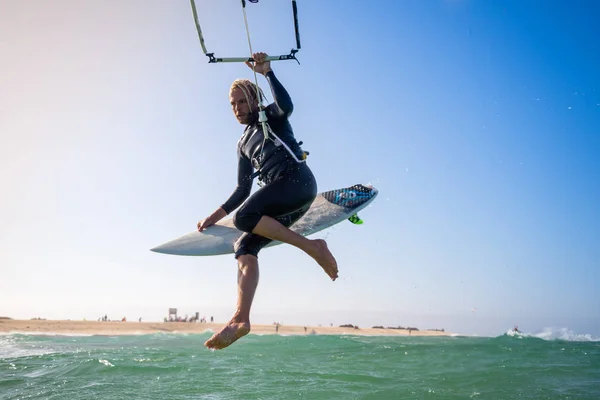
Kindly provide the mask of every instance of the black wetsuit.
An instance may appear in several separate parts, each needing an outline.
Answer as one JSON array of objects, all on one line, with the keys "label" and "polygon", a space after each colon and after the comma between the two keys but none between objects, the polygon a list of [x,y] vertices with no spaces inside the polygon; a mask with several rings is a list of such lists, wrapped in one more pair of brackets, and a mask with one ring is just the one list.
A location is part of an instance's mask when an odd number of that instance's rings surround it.
[{"label": "black wetsuit", "polygon": [[[254,121],[248,125],[238,143],[238,183],[236,189],[221,207],[229,214],[244,202],[234,217],[234,224],[240,230],[245,232],[235,244],[235,257],[246,254],[257,255],[261,248],[270,243],[270,239],[251,233],[262,216],[266,215],[276,219],[285,226],[289,227],[307,212],[317,193],[317,183],[311,171],[305,162],[300,163],[295,160],[287,149],[274,137],[265,140],[257,114]],[[298,159],[303,159],[303,151],[294,136],[293,131],[288,119],[293,110],[293,104],[288,93],[271,71],[265,75],[273,94],[274,102],[265,108],[269,126],[278,138],[285,143]],[[250,197],[252,183],[256,174],[265,185]]]}]

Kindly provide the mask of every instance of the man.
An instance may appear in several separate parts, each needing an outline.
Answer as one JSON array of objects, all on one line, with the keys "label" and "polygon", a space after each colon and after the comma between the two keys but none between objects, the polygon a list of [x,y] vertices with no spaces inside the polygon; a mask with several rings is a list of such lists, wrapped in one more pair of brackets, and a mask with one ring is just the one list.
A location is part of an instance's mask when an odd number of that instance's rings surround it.
[{"label": "man", "polygon": [[[234,225],[244,233],[235,245],[235,257],[238,263],[238,298],[236,312],[223,329],[205,342],[205,346],[211,349],[225,348],[250,331],[250,310],[259,277],[257,253],[272,240],[288,243],[304,251],[318,263],[333,281],[338,277],[337,263],[323,239],[311,240],[292,231],[288,228],[306,213],[317,194],[317,183],[311,171],[304,160],[305,156],[295,138],[288,118],[294,109],[290,96],[275,76],[265,53],[255,53],[253,57],[254,63],[246,62],[247,66],[266,77],[275,101],[265,108],[270,134],[265,138],[259,118],[259,98],[263,93],[249,80],[237,80],[231,85],[229,96],[232,109],[239,123],[247,125],[238,143],[238,185],[228,200],[209,216],[197,224],[199,232],[216,223],[241,205],[234,218]],[[257,175],[264,185],[250,197],[252,181]]]}]

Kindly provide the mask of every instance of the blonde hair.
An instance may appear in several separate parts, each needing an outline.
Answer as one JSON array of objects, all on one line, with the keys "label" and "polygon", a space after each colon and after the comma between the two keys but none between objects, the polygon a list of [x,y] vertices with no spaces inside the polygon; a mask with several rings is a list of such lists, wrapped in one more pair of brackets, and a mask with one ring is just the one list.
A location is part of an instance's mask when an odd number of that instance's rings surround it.
[{"label": "blonde hair", "polygon": [[254,105],[259,103],[258,99],[257,94],[260,96],[260,100],[264,100],[265,98],[264,94],[261,88],[254,83],[247,79],[236,79],[232,84],[229,91],[229,96],[231,97],[233,91],[238,88],[242,91],[250,107]]}]

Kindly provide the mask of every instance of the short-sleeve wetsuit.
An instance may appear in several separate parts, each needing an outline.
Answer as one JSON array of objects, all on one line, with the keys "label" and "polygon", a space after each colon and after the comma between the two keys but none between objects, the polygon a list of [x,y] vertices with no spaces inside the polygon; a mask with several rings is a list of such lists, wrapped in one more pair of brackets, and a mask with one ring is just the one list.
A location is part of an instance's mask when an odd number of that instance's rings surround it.
[{"label": "short-sleeve wetsuit", "polygon": [[[253,230],[262,216],[269,216],[276,219],[285,226],[289,227],[306,213],[318,193],[316,180],[306,163],[296,161],[290,151],[299,159],[303,159],[303,151],[294,136],[293,131],[288,119],[293,110],[293,104],[288,93],[271,70],[265,76],[271,88],[274,102],[265,108],[269,126],[274,134],[287,145],[289,151],[271,134],[269,139],[264,140],[262,126],[256,114],[254,121],[248,124],[237,145],[238,161],[238,178],[237,187],[225,203],[220,206],[229,214],[242,204],[233,219],[236,227],[244,233],[235,244],[235,258],[245,254],[257,256],[259,251],[272,240],[252,233]],[[264,186],[250,196],[254,175],[258,175]]]}]

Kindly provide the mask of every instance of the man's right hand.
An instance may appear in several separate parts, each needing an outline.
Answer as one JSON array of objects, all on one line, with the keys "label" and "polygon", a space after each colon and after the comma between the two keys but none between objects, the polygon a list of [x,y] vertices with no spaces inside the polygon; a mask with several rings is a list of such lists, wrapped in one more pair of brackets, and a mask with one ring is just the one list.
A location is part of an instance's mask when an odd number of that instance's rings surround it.
[{"label": "man's right hand", "polygon": [[220,207],[208,217],[202,220],[197,223],[197,228],[199,232],[200,232],[211,226],[215,224],[220,220],[228,214]]},{"label": "man's right hand", "polygon": [[215,224],[216,223],[212,222],[210,217],[208,217],[202,220],[197,223],[197,228],[199,232],[200,232],[206,229],[206,228]]}]

